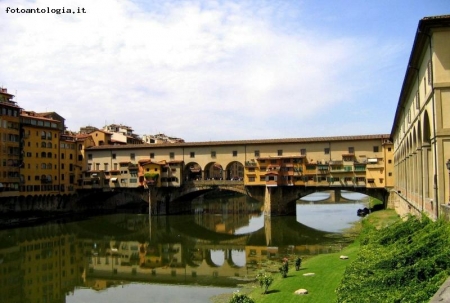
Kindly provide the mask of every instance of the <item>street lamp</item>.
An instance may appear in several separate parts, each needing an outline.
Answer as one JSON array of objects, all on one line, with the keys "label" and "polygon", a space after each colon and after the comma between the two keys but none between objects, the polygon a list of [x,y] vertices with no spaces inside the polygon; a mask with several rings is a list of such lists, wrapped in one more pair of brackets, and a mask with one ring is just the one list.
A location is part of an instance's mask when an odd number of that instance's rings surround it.
[{"label": "street lamp", "polygon": [[448,159],[447,163],[446,161],[446,166],[449,172],[449,199],[448,203],[450,206],[450,159]]}]

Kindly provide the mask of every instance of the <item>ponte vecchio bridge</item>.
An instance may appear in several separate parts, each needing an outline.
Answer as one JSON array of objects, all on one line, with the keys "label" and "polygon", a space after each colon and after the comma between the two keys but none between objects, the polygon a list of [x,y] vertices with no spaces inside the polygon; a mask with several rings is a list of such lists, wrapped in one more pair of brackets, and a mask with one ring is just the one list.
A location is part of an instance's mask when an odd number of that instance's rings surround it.
[{"label": "ponte vecchio bridge", "polygon": [[[187,195],[194,196],[210,190],[223,190],[239,192],[264,202],[265,215],[287,214],[293,210],[294,201],[314,192],[333,189],[338,191],[345,190],[361,192],[377,198],[387,203],[389,190],[393,185],[393,145],[388,135],[367,135],[361,136],[327,137],[283,139],[201,142],[189,143],[122,145],[102,145],[86,149],[87,167],[78,181],[81,188],[85,190],[99,190],[105,192],[133,192],[139,194],[146,201],[164,201],[168,205],[168,212],[172,213],[184,209],[178,202]],[[157,207],[155,202],[151,207]]]}]

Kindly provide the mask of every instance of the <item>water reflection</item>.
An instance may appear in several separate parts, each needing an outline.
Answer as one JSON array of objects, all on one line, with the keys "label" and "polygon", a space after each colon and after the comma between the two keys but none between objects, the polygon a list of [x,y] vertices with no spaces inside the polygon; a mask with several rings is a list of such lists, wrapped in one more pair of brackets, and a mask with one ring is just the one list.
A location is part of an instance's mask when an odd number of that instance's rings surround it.
[{"label": "water reflection", "polygon": [[[0,272],[1,276],[0,302],[65,302],[66,298],[76,296],[80,293],[78,289],[86,288],[102,290],[139,283],[156,283],[194,285],[234,286],[246,281],[260,270],[264,260],[279,260],[286,256],[314,254],[338,251],[347,241],[336,229],[331,232],[321,226],[307,225],[305,219],[312,218],[316,221],[326,223],[331,209],[335,217],[345,217],[346,211],[341,212],[334,208],[309,210],[298,204],[298,216],[265,218],[261,213],[262,205],[239,195],[217,199],[213,197],[194,202],[192,215],[176,216],[153,216],[129,214],[119,214],[66,223],[61,222],[26,228],[20,228],[0,231]],[[88,301],[97,302],[94,291]],[[352,221],[359,220],[354,211]],[[313,215],[316,211],[322,215]]]}]

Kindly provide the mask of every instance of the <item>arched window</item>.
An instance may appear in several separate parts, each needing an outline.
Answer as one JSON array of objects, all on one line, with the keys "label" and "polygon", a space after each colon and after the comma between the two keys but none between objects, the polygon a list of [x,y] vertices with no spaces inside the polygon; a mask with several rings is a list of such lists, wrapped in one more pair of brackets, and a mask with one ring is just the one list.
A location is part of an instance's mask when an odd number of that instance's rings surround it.
[{"label": "arched window", "polygon": [[52,153],[50,152],[48,152],[47,155],[48,158],[52,158]]},{"label": "arched window", "polygon": [[46,133],[47,132],[43,131],[41,133],[41,139],[46,139]]},{"label": "arched window", "polygon": [[41,169],[46,169],[46,164],[44,163],[41,164]]},{"label": "arched window", "polygon": [[47,146],[46,147],[46,142],[41,142],[41,147],[46,148]]},{"label": "arched window", "polygon": [[47,134],[47,139],[51,140],[52,138],[52,134],[53,133],[49,132]]},{"label": "arched window", "polygon": [[52,164],[50,163],[47,164],[47,169],[52,169]]},{"label": "arched window", "polygon": [[51,142],[47,142],[47,146],[48,148],[52,148],[52,143]]},{"label": "arched window", "polygon": [[44,152],[42,152],[41,155],[42,158],[45,158],[46,157],[46,153]]}]

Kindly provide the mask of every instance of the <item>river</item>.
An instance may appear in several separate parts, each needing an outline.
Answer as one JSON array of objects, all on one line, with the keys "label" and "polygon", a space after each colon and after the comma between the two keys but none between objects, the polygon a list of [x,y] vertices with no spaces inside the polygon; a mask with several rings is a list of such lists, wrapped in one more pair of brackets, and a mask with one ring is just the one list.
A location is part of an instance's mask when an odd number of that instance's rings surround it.
[{"label": "river", "polygon": [[66,302],[70,303],[99,302],[209,302],[210,297],[223,293],[230,293],[249,281],[264,267],[265,261],[278,262],[285,257],[307,256],[338,251],[349,242],[342,232],[361,218],[357,216],[357,210],[367,206],[367,199],[359,194],[347,193],[348,203],[321,203],[324,197],[319,193],[297,203],[296,216],[266,217],[262,214],[262,204],[243,195],[202,196],[192,201],[191,214],[176,216],[150,216],[146,214],[118,214],[86,218],[70,222],[51,222],[37,226],[0,230],[0,302]]}]

